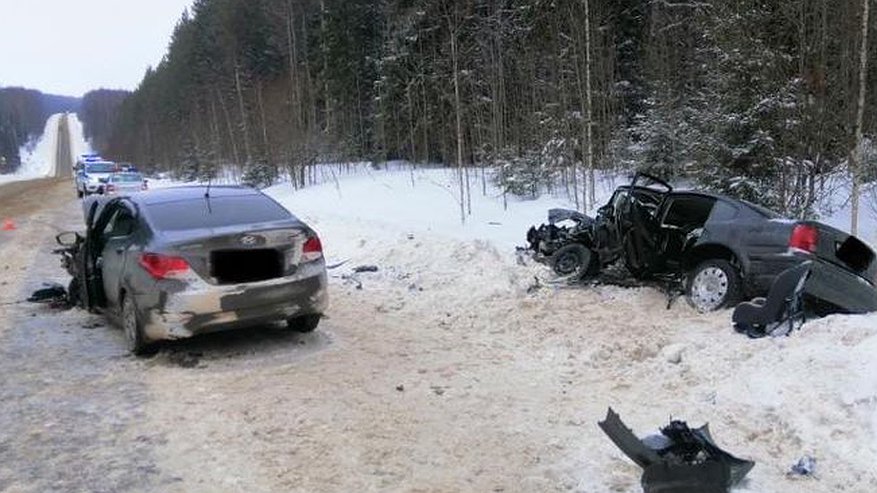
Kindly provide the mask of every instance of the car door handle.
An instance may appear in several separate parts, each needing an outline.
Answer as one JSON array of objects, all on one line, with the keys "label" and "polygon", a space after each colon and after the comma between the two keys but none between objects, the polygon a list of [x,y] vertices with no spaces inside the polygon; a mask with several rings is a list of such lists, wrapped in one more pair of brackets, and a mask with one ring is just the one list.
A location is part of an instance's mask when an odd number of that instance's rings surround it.
[{"label": "car door handle", "polygon": [[125,249],[122,247],[117,247],[115,250],[115,251],[117,254],[121,254],[124,253]]}]

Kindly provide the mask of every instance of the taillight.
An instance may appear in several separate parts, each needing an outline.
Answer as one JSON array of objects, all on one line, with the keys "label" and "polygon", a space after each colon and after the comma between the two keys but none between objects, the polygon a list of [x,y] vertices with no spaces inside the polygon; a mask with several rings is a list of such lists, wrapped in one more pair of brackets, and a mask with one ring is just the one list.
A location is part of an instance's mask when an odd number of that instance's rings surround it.
[{"label": "taillight", "polygon": [[309,262],[317,260],[323,257],[322,250],[322,245],[318,236],[311,236],[304,244],[302,250],[302,262]]},{"label": "taillight", "polygon": [[789,241],[789,248],[795,250],[810,253],[814,253],[817,251],[818,239],[818,231],[815,226],[804,224],[799,224],[795,226]]},{"label": "taillight", "polygon": [[180,257],[164,255],[152,253],[145,253],[140,256],[139,264],[155,279],[164,279],[177,276],[188,271],[189,266],[185,259]]}]

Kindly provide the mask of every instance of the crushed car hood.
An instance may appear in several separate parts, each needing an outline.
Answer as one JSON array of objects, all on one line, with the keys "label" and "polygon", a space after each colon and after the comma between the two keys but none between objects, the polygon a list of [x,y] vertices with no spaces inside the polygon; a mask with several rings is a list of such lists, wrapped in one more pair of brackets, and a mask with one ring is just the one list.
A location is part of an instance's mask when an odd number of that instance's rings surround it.
[{"label": "crushed car hood", "polygon": [[574,210],[558,208],[553,208],[548,211],[548,218],[549,224],[555,224],[563,221],[568,220],[587,225],[595,222],[595,220],[591,217]]}]

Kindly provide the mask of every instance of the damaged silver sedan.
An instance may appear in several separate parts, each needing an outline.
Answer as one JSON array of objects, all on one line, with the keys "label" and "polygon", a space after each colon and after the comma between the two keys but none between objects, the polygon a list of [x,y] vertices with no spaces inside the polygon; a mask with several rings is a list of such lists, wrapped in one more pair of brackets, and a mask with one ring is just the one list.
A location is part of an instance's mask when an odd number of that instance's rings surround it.
[{"label": "damaged silver sedan", "polygon": [[295,331],[308,332],[315,329],[327,305],[327,277],[320,239],[313,230],[272,199],[256,190],[242,187],[179,187],[111,199],[101,198],[86,204],[86,235],[77,237],[77,267],[71,289],[79,304],[93,311],[105,313],[123,327],[130,350],[136,354],[144,353],[155,341],[184,338],[207,332],[284,321]]}]

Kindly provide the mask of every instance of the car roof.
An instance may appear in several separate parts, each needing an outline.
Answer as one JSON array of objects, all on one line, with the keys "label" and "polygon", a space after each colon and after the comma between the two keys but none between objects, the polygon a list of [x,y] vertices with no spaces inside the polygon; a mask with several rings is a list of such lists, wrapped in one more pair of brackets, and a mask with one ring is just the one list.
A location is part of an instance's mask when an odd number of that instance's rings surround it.
[{"label": "car roof", "polygon": [[672,196],[689,195],[693,195],[711,198],[744,206],[754,210],[761,215],[771,219],[781,218],[781,215],[763,206],[744,200],[717,193],[698,190],[674,190],[668,194]]},{"label": "car roof", "polygon": [[145,205],[197,199],[203,199],[208,191],[210,198],[257,196],[265,196],[259,191],[252,188],[240,186],[181,186],[177,187],[173,187],[154,189],[147,194],[139,196],[134,200]]}]

